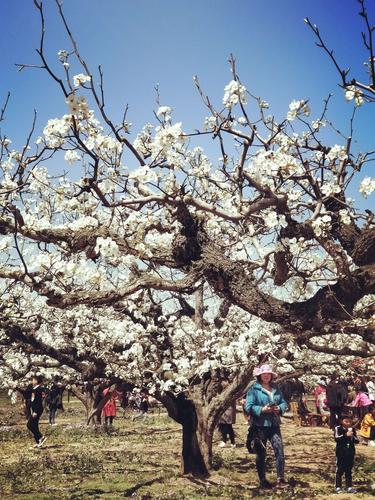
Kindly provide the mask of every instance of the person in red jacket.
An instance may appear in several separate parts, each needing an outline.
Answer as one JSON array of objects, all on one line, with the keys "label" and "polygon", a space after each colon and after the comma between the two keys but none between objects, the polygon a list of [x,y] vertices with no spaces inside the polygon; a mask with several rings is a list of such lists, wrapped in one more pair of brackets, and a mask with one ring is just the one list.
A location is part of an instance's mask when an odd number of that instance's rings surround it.
[{"label": "person in red jacket", "polygon": [[[112,393],[109,399],[106,403],[103,408],[102,413],[105,419],[105,425],[108,427],[112,427],[114,418],[116,417],[116,401],[121,397],[121,393],[115,389]],[[109,387],[103,390],[103,397],[107,395],[111,388]]]}]

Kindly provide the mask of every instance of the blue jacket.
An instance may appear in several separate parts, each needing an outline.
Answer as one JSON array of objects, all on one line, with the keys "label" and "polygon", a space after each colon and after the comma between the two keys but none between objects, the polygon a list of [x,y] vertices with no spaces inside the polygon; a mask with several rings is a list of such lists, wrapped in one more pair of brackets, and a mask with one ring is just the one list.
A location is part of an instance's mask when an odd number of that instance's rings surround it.
[{"label": "blue jacket", "polygon": [[245,411],[253,417],[254,425],[258,427],[266,426],[265,427],[280,426],[280,419],[278,415],[270,413],[262,413],[262,408],[267,405],[276,404],[280,410],[280,414],[283,414],[289,408],[280,391],[275,385],[271,384],[273,397],[273,401],[271,401],[269,394],[265,391],[260,383],[256,382],[249,390],[246,397],[245,407]]}]

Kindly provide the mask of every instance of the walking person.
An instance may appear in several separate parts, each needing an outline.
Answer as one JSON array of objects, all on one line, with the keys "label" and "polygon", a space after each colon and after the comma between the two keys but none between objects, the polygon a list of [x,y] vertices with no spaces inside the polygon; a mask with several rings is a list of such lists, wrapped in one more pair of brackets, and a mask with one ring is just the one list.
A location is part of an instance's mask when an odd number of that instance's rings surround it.
[{"label": "walking person", "polygon": [[[218,424],[218,428],[221,435],[222,439],[218,446],[221,447],[225,447],[228,439],[229,438],[232,448],[235,448],[235,436],[234,432],[233,425],[236,421],[236,400],[230,404],[230,405],[224,412],[220,418]],[[228,380],[223,380],[221,385],[223,389],[228,385]]]},{"label": "walking person", "polygon": [[333,430],[338,424],[340,417],[343,412],[345,403],[347,402],[348,392],[347,388],[343,382],[339,380],[337,373],[333,373],[329,382],[326,389],[327,405],[329,409],[330,413],[330,426]]},{"label": "walking person", "polygon": [[56,425],[56,414],[58,409],[63,410],[63,396],[64,388],[60,382],[59,376],[55,376],[52,385],[49,387],[49,391],[46,397],[46,401],[48,406],[49,412],[49,423],[52,427]]},{"label": "walking person", "polygon": [[32,387],[30,401],[30,411],[27,423],[27,427],[31,432],[34,436],[35,442],[34,448],[41,447],[46,440],[46,437],[42,435],[39,429],[39,421],[41,416],[43,412],[43,401],[45,397],[46,393],[46,389],[42,386],[43,380],[42,376],[37,375],[32,378]]},{"label": "walking person", "polygon": [[280,391],[273,382],[276,375],[271,366],[267,364],[262,364],[256,372],[257,381],[248,391],[245,404],[245,411],[253,417],[253,421],[249,430],[248,441],[248,447],[249,451],[254,449],[256,456],[256,466],[259,478],[261,488],[270,489],[272,485],[266,478],[266,449],[267,441],[270,441],[272,447],[276,458],[277,480],[277,487],[284,488],[288,486],[284,476],[284,471],[285,463],[282,439],[280,429],[280,416],[287,410],[288,406]]},{"label": "walking person", "polygon": [[345,481],[348,494],[357,492],[352,483],[352,470],[354,465],[355,449],[355,443],[359,443],[355,429],[352,425],[352,419],[350,415],[346,414],[342,414],[339,418],[339,425],[335,426],[334,435],[336,443],[336,466],[335,485],[337,493],[343,493],[342,484],[342,476],[345,475]]}]

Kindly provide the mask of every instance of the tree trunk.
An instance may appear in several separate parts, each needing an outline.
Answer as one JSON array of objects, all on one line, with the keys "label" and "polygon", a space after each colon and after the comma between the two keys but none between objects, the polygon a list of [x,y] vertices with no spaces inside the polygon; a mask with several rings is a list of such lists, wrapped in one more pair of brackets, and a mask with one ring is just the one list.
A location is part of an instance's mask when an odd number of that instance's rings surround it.
[{"label": "tree trunk", "polygon": [[181,469],[184,474],[189,474],[200,477],[207,477],[212,466],[212,443],[213,433],[210,429],[205,416],[205,412],[197,411],[193,401],[186,399],[182,399],[177,402],[178,416],[178,420],[182,427],[182,458]]}]

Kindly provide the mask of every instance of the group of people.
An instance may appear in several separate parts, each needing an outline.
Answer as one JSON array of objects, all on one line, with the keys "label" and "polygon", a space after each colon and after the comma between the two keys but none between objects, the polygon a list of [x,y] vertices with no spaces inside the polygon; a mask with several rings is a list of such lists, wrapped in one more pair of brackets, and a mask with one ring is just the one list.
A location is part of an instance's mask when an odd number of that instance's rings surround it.
[{"label": "group of people", "polygon": [[[322,379],[314,391],[315,402],[317,413],[329,415],[330,426],[333,431],[336,444],[336,463],[335,486],[337,493],[343,492],[342,478],[345,474],[346,492],[355,493],[352,482],[352,470],[354,465],[355,445],[359,440],[357,433],[365,444],[375,445],[375,402],[374,383],[368,378],[357,378],[353,383],[353,395],[348,389],[347,383],[339,378],[337,374],[333,374],[329,383]],[[275,456],[278,488],[284,488],[289,487],[284,474],[285,462],[282,438],[280,427],[281,421],[280,417],[288,409],[288,405],[279,386],[275,383],[276,375],[271,366],[266,363],[255,370],[256,381],[249,389],[243,400],[244,412],[249,421],[249,428],[247,440],[247,447],[250,453],[256,453],[256,466],[260,487],[264,489],[269,489],[274,487],[266,478],[266,456],[267,442],[270,442]],[[223,414],[219,422],[218,428],[222,438],[218,447],[224,447],[229,439],[232,447],[235,447],[235,436],[233,428],[236,414],[235,405],[231,405]]]},{"label": "group of people", "polygon": [[[107,428],[111,428],[117,413],[117,406],[116,401],[121,400],[124,407],[130,407],[136,410],[136,412],[132,418],[133,421],[137,419],[145,420],[147,418],[149,409],[149,396],[147,392],[143,390],[139,392],[127,392],[124,394],[116,389],[112,391],[108,400],[103,407],[102,413],[105,419],[105,424]],[[109,393],[111,387],[107,387],[102,392],[101,396],[104,397]]]},{"label": "group of people", "polygon": [[[58,410],[63,411],[63,395],[65,388],[60,381],[59,377],[55,377],[50,385],[44,384],[43,376],[35,375],[26,389],[23,392],[24,409],[27,422],[27,427],[33,435],[35,442],[34,448],[38,448],[42,447],[47,438],[39,429],[39,421],[45,409],[48,409],[48,420],[50,426],[56,426],[56,415]],[[131,407],[137,410],[132,420],[140,419],[145,420],[147,417],[149,409],[149,397],[147,391],[121,393],[118,389],[111,391],[111,387],[106,387],[99,390],[96,398],[95,405],[97,405],[103,398],[107,399],[100,412],[100,417],[104,418],[105,425],[107,429],[112,427],[114,419],[117,413],[117,401],[121,400],[124,405]]]},{"label": "group of people", "polygon": [[375,383],[368,377],[357,377],[352,381],[341,380],[335,372],[328,383],[324,377],[319,381],[314,391],[316,409],[317,413],[330,415],[330,425],[332,429],[345,409],[352,408],[356,417],[362,420],[365,415],[369,413],[369,410],[375,400]]},{"label": "group of people", "polygon": [[[368,378],[357,378],[353,384],[354,393],[349,392],[347,382],[340,380],[337,374],[333,374],[329,382],[322,378],[314,391],[315,404],[317,413],[329,415],[330,426],[333,431],[336,444],[336,476],[335,483],[337,492],[342,492],[342,478],[345,474],[346,492],[355,493],[352,482],[352,471],[354,464],[355,444],[359,442],[358,435],[367,444],[375,446],[375,383]],[[264,364],[254,370],[256,381],[250,387],[243,400],[243,410],[249,422],[247,442],[248,451],[256,455],[255,461],[261,489],[269,489],[274,486],[266,479],[266,457],[267,441],[271,444],[276,459],[277,487],[282,489],[288,487],[284,472],[285,462],[283,444],[280,427],[281,421],[280,417],[288,410],[288,405],[279,386],[275,382],[277,376],[270,364]],[[24,392],[25,409],[27,418],[27,426],[35,438],[35,447],[41,447],[47,438],[39,431],[39,420],[46,405],[49,411],[49,425],[55,425],[56,411],[63,408],[63,396],[64,388],[57,377],[49,387],[44,386],[42,377],[34,376],[31,384]],[[140,418],[145,419],[149,409],[149,398],[146,391],[124,393],[107,387],[100,391],[100,398],[107,398],[101,410],[107,427],[111,427],[117,411],[117,400],[121,399],[124,405],[138,409],[137,414],[133,416],[133,420]],[[218,427],[221,436],[220,447],[225,447],[229,439],[232,448],[236,446],[233,425],[236,420],[236,402],[228,407],[219,420]],[[222,389],[226,387],[229,381],[223,380]]]}]

